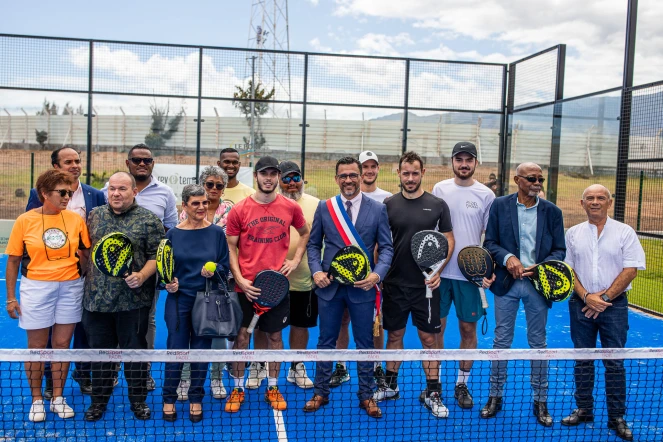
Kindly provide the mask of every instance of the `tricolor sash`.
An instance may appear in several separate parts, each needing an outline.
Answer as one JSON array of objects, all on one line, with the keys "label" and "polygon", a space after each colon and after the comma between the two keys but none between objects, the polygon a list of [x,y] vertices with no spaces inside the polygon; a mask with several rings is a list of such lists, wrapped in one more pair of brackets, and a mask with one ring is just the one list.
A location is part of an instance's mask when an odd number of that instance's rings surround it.
[{"label": "tricolor sash", "polygon": [[[333,222],[346,247],[352,245],[359,247],[369,258],[369,274],[372,269],[370,269],[370,258],[374,254],[369,252],[363,241],[353,225],[352,221],[347,212],[344,208],[341,196],[337,195],[336,197],[329,198],[326,202],[327,207]],[[381,292],[377,284],[375,285],[376,295],[374,314],[374,323],[373,332],[374,336],[378,336],[379,332],[381,301]]]}]

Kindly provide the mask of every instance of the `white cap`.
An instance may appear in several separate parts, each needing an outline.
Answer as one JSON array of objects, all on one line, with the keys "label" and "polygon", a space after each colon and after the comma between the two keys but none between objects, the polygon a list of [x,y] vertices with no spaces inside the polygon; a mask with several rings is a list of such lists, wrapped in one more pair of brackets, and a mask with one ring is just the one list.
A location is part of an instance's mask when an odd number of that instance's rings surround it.
[{"label": "white cap", "polygon": [[379,164],[378,158],[377,156],[374,152],[370,151],[365,151],[359,154],[359,162],[362,164],[369,160],[373,160],[377,163]]}]

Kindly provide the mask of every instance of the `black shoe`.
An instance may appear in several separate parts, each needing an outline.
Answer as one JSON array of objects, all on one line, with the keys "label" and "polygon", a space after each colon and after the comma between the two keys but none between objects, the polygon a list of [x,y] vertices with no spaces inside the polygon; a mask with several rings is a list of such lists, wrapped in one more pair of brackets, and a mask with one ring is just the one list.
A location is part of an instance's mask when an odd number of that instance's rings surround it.
[{"label": "black shoe", "polygon": [[468,409],[472,408],[474,404],[473,399],[465,383],[462,383],[455,386],[454,396],[458,403],[459,407],[464,409]]},{"label": "black shoe", "polygon": [[424,390],[420,393],[419,398],[419,402],[423,404],[425,403],[425,400],[427,396],[427,390]]},{"label": "black shoe", "polygon": [[197,423],[203,420],[203,412],[201,409],[199,414],[193,414],[190,412],[189,416],[189,420],[193,423]]},{"label": "black shoe", "polygon": [[134,414],[135,418],[141,420],[146,420],[151,418],[151,412],[149,408],[146,403],[142,402],[138,402],[136,403],[132,403],[130,409]]},{"label": "black shoe", "polygon": [[162,417],[164,421],[171,422],[175,422],[177,419],[177,412],[175,407],[173,407],[173,411],[169,413],[162,411]]},{"label": "black shoe", "polygon": [[91,395],[92,389],[91,381],[90,377],[79,373],[75,371],[72,375],[73,380],[78,383],[81,393],[85,395]]},{"label": "black shoe", "polygon": [[146,387],[148,391],[154,391],[156,388],[156,384],[154,378],[151,376],[149,376],[146,383]]},{"label": "black shoe", "polygon": [[43,394],[43,399],[48,401],[52,400],[53,394],[53,382],[52,378],[46,378],[46,385]]},{"label": "black shoe", "polygon": [[330,382],[330,387],[335,388],[341,385],[341,384],[350,380],[350,377],[346,367],[342,365],[337,363],[335,369],[333,373]]},{"label": "black shoe", "polygon": [[591,410],[584,409],[580,408],[574,410],[569,416],[565,417],[561,420],[561,424],[565,426],[576,426],[581,423],[592,422],[594,421],[594,416]]},{"label": "black shoe", "polygon": [[382,366],[380,365],[379,365],[375,368],[374,373],[374,379],[376,383],[376,384],[380,385],[381,380],[383,380],[385,376],[385,372]]},{"label": "black shoe", "polygon": [[101,419],[106,410],[106,405],[98,403],[92,403],[89,408],[85,411],[84,418],[87,421],[97,421]]},{"label": "black shoe", "polygon": [[502,397],[489,397],[487,404],[482,408],[481,413],[481,418],[492,418],[496,416],[497,412],[502,410]]},{"label": "black shoe", "polygon": [[608,428],[615,431],[617,436],[623,440],[632,441],[633,439],[633,435],[626,422],[622,417],[617,418],[610,418],[608,421]]},{"label": "black shoe", "polygon": [[549,427],[553,425],[553,420],[548,411],[546,402],[542,402],[534,401],[534,405],[533,410],[534,414],[537,418],[538,423],[544,426]]}]

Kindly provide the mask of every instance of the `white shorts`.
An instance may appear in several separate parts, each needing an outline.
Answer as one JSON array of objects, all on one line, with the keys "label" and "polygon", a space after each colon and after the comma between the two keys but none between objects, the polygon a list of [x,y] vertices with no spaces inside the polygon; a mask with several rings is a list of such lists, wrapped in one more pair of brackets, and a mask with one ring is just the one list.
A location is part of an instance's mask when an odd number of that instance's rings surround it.
[{"label": "white shorts", "polygon": [[74,324],[81,321],[83,306],[84,278],[60,282],[32,280],[22,276],[20,286],[20,301],[21,314],[19,318],[19,325],[21,329],[30,330],[47,328],[57,324]]}]

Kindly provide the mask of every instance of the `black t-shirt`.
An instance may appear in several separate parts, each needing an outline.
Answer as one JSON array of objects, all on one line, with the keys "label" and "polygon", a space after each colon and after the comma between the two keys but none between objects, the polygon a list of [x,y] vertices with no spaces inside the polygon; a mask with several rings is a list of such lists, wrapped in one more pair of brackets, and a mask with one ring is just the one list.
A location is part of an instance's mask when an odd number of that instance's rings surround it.
[{"label": "black t-shirt", "polygon": [[452,225],[449,208],[445,201],[425,191],[422,196],[416,199],[406,199],[400,192],[383,201],[387,208],[389,222],[392,234],[394,253],[391,266],[385,278],[385,283],[415,288],[425,288],[425,280],[411,253],[411,240],[415,233],[424,230],[438,230],[444,233],[452,231]]}]

